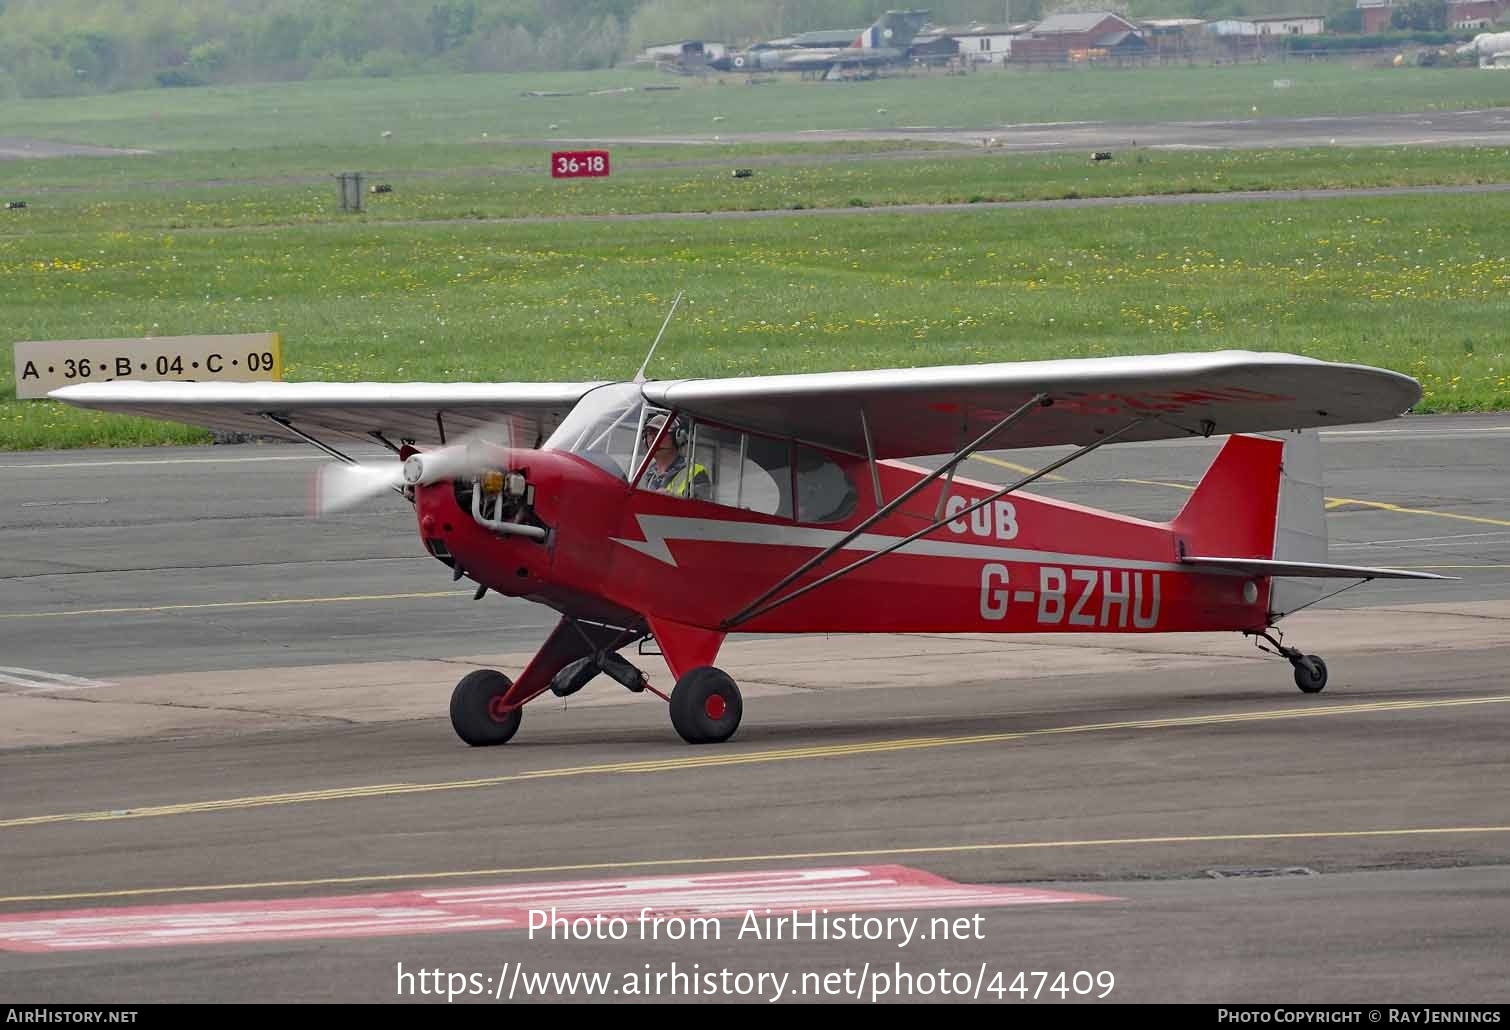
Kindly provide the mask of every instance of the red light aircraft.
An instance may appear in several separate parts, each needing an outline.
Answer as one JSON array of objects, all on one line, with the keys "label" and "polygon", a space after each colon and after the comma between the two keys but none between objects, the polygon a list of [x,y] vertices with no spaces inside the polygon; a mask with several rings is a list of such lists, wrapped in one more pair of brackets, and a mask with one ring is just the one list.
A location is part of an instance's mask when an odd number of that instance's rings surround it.
[{"label": "red light aircraft", "polygon": [[[673,727],[689,743],[724,742],[740,725],[739,688],[714,662],[727,633],[1124,632],[1219,631],[1251,634],[1290,662],[1299,689],[1316,694],[1328,681],[1324,660],[1283,644],[1275,623],[1319,598],[1323,580],[1445,577],[1327,563],[1317,428],[1398,416],[1420,399],[1419,383],[1396,372],[1272,353],[1222,352],[699,380],[580,383],[453,384],[113,382],[66,387],[51,395],[79,406],[302,440],[339,459],[321,477],[324,511],[393,489],[414,503],[422,546],[478,589],[526,598],[559,611],[560,623],[516,680],[491,669],[469,673],[454,688],[449,712],[455,732],[470,745],[504,744],[517,732],[525,704],[548,691],[569,696],[598,674],[668,700]],[[1168,524],[1130,518],[1024,492],[1033,481],[1109,443],[1229,435],[1180,513]],[[1076,449],[1003,487],[957,474],[977,450],[1073,445]],[[620,651],[653,636],[675,680],[669,695],[656,688]],[[382,442],[398,460],[360,465],[329,441],[340,438]],[[906,458],[948,455],[925,468]]]}]

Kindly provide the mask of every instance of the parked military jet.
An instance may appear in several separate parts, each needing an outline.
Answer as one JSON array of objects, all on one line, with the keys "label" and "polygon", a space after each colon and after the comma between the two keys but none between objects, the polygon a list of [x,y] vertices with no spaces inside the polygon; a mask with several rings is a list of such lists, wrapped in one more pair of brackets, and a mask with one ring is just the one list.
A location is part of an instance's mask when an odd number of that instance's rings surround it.
[{"label": "parked military jet", "polygon": [[856,71],[904,63],[910,58],[910,43],[928,21],[930,12],[926,10],[887,11],[869,28],[857,32],[845,42],[848,32],[819,31],[757,44],[746,50],[731,52],[709,63],[716,70],[742,72],[792,72],[821,73],[823,78],[837,78]]}]

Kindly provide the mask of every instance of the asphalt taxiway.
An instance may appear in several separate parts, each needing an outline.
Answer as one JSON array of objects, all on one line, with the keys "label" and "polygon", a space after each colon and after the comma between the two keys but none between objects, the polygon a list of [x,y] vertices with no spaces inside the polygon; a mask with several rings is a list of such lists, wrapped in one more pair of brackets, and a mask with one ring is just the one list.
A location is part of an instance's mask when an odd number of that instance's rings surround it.
[{"label": "asphalt taxiway", "polygon": [[[673,963],[748,972],[981,971],[1111,971],[1114,1001],[1506,1001],[1503,955],[1510,938],[1510,759],[1503,749],[1510,713],[1510,418],[1490,416],[1403,419],[1324,435],[1333,560],[1435,570],[1457,581],[1364,585],[1293,619],[1291,639],[1329,658],[1333,682],[1315,698],[1296,692],[1286,666],[1239,639],[1184,636],[1090,639],[950,637],[750,639],[729,644],[721,661],[746,687],[745,725],[727,746],[689,749],[674,736],[662,704],[597,682],[573,699],[532,704],[514,743],[470,750],[452,737],[444,707],[455,678],[484,663],[511,671],[553,622],[548,613],[491,596],[478,603],[417,547],[408,510],[382,501],[332,520],[304,517],[307,477],[319,459],[282,446],[29,454],[0,459],[10,501],[0,535],[0,947],[0,996],[23,1001],[404,1000],[396,964],[501,978],[503,962],[536,972],[661,972]],[[494,923],[384,934],[370,927],[413,916],[441,890],[486,893],[611,879],[623,890],[706,890],[708,875],[757,906],[762,872],[903,868],[957,882],[1045,892],[1020,904],[920,896],[898,911],[953,918],[981,913],[979,935],[960,939],[777,942],[735,938],[736,919],[712,942],[546,940]],[[1035,490],[1149,518],[1171,516],[1215,450],[1207,441],[1108,448]],[[971,461],[971,477],[1002,482],[1044,455],[1017,451]],[[331,913],[370,900],[376,914],[356,933]],[[269,920],[298,918],[302,930],[268,930]],[[158,935],[126,947],[111,933]]]}]

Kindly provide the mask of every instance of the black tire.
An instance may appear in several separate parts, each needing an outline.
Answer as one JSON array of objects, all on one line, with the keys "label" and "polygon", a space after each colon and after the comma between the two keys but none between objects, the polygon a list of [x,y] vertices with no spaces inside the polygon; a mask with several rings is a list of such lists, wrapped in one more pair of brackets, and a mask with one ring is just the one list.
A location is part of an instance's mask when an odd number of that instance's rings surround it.
[{"label": "black tire", "polygon": [[1307,670],[1303,664],[1297,664],[1294,668],[1294,676],[1297,687],[1303,692],[1309,694],[1321,693],[1327,682],[1327,669],[1325,663],[1320,657],[1313,655],[1307,655],[1306,659],[1314,666],[1314,673]]},{"label": "black tire", "polygon": [[470,673],[461,679],[454,689],[450,703],[450,717],[454,731],[463,741],[472,746],[488,746],[504,744],[512,738],[520,726],[522,715],[522,706],[500,716],[493,710],[512,686],[512,681],[501,673],[491,670],[479,670]]},{"label": "black tire", "polygon": [[742,698],[735,682],[723,671],[710,666],[693,669],[679,679],[672,690],[669,707],[673,726],[681,737],[690,744],[721,743],[732,737],[739,725],[742,715]]}]

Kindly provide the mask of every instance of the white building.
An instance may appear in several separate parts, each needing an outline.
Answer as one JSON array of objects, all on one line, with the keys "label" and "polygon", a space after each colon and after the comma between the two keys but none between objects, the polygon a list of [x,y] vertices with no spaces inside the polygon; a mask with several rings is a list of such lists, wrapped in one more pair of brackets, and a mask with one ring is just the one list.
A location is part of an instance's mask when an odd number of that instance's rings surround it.
[{"label": "white building", "polygon": [[1254,37],[1320,35],[1325,31],[1324,17],[1319,15],[1293,15],[1289,16],[1270,16],[1220,20],[1209,23],[1206,27],[1207,31],[1223,37]]},{"label": "white building", "polygon": [[946,35],[956,40],[961,58],[974,63],[1003,64],[1008,60],[1013,39],[1025,31],[1025,27],[1017,26],[977,24],[967,27],[938,30],[940,35]]},{"label": "white building", "polygon": [[1285,16],[1259,16],[1248,19],[1256,25],[1260,36],[1277,35],[1322,35],[1325,30],[1325,21],[1322,15],[1289,15]]},{"label": "white building", "polygon": [[1222,37],[1244,37],[1257,35],[1257,27],[1252,21],[1240,19],[1222,19],[1210,22],[1205,27],[1206,32]]}]

